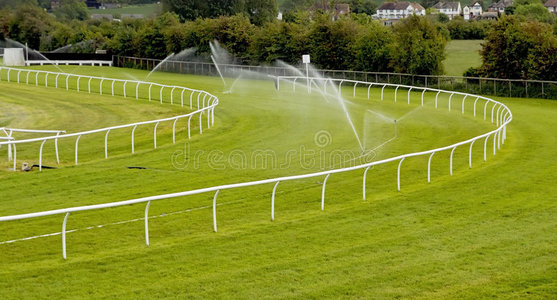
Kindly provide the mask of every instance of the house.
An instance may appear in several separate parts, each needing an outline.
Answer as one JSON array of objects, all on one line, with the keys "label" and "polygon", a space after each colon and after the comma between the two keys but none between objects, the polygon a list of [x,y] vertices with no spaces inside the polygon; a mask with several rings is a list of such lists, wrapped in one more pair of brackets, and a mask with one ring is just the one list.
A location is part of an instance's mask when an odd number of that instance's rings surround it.
[{"label": "house", "polygon": [[60,8],[61,4],[60,5],[60,0],[55,0],[50,2],[50,6],[51,10],[54,10]]},{"label": "house", "polygon": [[99,8],[102,9],[113,9],[120,8],[121,6],[120,4],[116,3],[105,3],[103,2]]},{"label": "house", "polygon": [[465,20],[468,20],[473,19],[480,16],[483,12],[483,9],[481,4],[477,2],[476,1],[473,5],[469,6],[465,6],[463,9],[463,15]]},{"label": "house", "polygon": [[379,19],[396,20],[406,18],[412,15],[425,15],[425,8],[418,3],[404,2],[385,2],[377,9],[377,13],[374,17]]},{"label": "house", "polygon": [[337,21],[340,17],[349,15],[350,13],[350,8],[349,4],[347,4],[341,3],[332,5],[325,1],[325,2],[320,3],[316,3],[310,7],[310,11],[312,14],[317,11],[322,11],[326,13],[332,13],[332,19]]},{"label": "house", "polygon": [[500,14],[504,14],[506,8],[512,6],[513,4],[513,0],[500,0],[497,2],[495,2],[491,4],[488,8],[488,11],[491,12],[496,12]]},{"label": "house", "polygon": [[557,15],[557,0],[547,0],[547,1],[544,5],[550,12],[556,15]]},{"label": "house", "polygon": [[453,19],[453,17],[461,15],[462,11],[461,5],[460,2],[438,2],[432,7],[434,8],[440,13],[446,14],[449,18],[449,19]]}]

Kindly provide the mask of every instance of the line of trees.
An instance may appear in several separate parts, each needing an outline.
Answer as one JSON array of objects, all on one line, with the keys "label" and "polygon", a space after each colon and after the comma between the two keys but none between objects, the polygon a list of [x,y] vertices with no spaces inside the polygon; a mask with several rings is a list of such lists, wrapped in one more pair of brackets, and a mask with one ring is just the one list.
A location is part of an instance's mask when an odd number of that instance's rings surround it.
[{"label": "line of trees", "polygon": [[503,16],[493,26],[486,38],[481,51],[482,61],[482,66],[478,68],[471,68],[465,72],[466,76],[477,76],[497,78],[526,79],[551,80],[557,81],[557,38],[550,24],[533,21],[525,21],[516,16]]},{"label": "line of trees", "polygon": [[[443,74],[444,48],[450,37],[457,34],[470,35],[475,31],[484,33],[486,37],[481,53],[483,62],[482,67],[468,70],[465,75],[506,78],[557,80],[557,37],[551,24],[518,15],[501,17],[499,21],[488,23],[465,22],[458,19],[443,24],[433,15],[423,17],[413,16],[400,22],[392,27],[386,27],[364,14],[355,14],[332,21],[331,15],[323,12],[311,15],[306,11],[298,11],[289,22],[274,20],[256,26],[246,13],[214,18],[198,18],[192,21],[183,21],[175,13],[165,13],[153,19],[125,19],[120,21],[63,19],[50,15],[36,5],[23,5],[16,9],[0,9],[0,39],[9,38],[29,45],[33,49],[49,51],[72,44],[71,51],[89,53],[100,48],[109,50],[112,54],[162,59],[171,53],[177,53],[184,49],[195,47],[200,57],[209,54],[209,42],[216,40],[244,64],[272,64],[278,60],[291,64],[299,64],[302,54],[311,54],[313,62],[318,68],[420,74]],[[461,28],[473,28],[468,31]]]},{"label": "line of trees", "polygon": [[257,64],[271,64],[278,60],[297,65],[303,54],[311,54],[313,63],[320,68],[371,71],[384,71],[427,74],[443,74],[444,49],[449,35],[445,28],[427,18],[412,17],[391,28],[385,27],[364,14],[333,21],[330,14],[316,13],[310,18],[307,12],[297,13],[293,22],[272,21],[259,26],[253,24],[247,14],[198,19],[184,22],[174,13],[165,13],[153,19],[127,19],[120,22],[96,20],[80,21],[76,20],[61,22],[35,6],[23,6],[16,10],[5,10],[0,13],[0,38],[4,37],[28,44],[32,48],[47,52],[71,44],[77,45],[73,50],[80,52],[92,51],[96,48],[102,47],[117,55],[157,58],[163,58],[172,53],[177,53],[184,49],[195,47],[199,56],[209,52],[209,41],[217,40],[232,54],[244,63]]}]

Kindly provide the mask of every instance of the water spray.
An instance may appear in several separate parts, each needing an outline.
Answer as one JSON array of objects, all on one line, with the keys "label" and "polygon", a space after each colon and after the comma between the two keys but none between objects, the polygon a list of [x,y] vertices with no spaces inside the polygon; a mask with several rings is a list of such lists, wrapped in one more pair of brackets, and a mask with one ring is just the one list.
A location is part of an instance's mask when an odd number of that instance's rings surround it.
[{"label": "water spray", "polygon": [[226,83],[224,78],[217,63],[216,62],[216,61],[213,55],[211,55],[211,58],[216,68],[223,83],[224,87],[226,87]]}]

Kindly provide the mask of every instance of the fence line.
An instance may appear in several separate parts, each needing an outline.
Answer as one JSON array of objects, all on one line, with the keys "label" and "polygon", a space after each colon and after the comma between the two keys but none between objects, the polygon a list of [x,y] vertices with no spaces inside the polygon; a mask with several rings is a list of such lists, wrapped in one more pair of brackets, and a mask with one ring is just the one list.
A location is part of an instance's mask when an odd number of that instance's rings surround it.
[{"label": "fence line", "polygon": [[[0,217],[0,222],[40,217],[53,215],[64,214],[64,218],[62,226],[62,252],[65,260],[66,256],[66,224],[70,213],[136,204],[146,203],[144,214],[145,222],[145,243],[149,246],[149,233],[148,220],[151,201],[214,192],[213,199],[213,230],[217,232],[217,213],[216,209],[218,195],[221,190],[233,189],[252,186],[274,183],[271,199],[271,219],[274,220],[275,204],[275,193],[280,182],[323,176],[326,176],[323,183],[321,198],[321,210],[324,210],[326,183],[330,175],[357,170],[364,170],[362,190],[364,201],[366,194],[366,176],[370,168],[377,165],[398,161],[397,174],[397,190],[401,189],[400,180],[402,162],[407,158],[429,155],[428,162],[428,182],[430,182],[431,161],[434,154],[442,151],[451,150],[450,159],[450,174],[453,175],[453,156],[457,147],[469,145],[469,167],[472,167],[472,147],[476,141],[483,140],[484,162],[487,158],[487,146],[490,136],[492,141],[494,155],[506,139],[506,129],[512,118],[512,114],[508,107],[502,103],[486,97],[459,92],[420,87],[401,85],[348,80],[296,77],[276,77],[277,89],[280,89],[280,81],[292,83],[294,90],[298,79],[307,80],[312,82],[323,81],[331,83],[338,82],[339,96],[342,91],[342,84],[346,82],[351,84],[368,86],[368,91],[372,86],[381,87],[381,100],[383,100],[383,91],[385,87],[395,87],[395,99],[399,89],[408,89],[407,98],[408,103],[411,103],[411,90],[422,90],[421,96],[419,100],[421,105],[424,105],[424,93],[430,93],[435,94],[435,106],[438,106],[438,97],[440,93],[449,94],[448,108],[453,95],[463,95],[463,102],[469,97],[474,100],[473,113],[476,117],[476,108],[478,101],[485,101],[484,108],[484,119],[488,119],[486,113],[489,104],[492,104],[491,115],[491,122],[496,124],[497,128],[481,135],[450,145],[430,150],[406,154],[356,166],[305,174],[216,186],[181,192],[140,198],[116,202],[59,209],[54,210]],[[461,113],[465,113],[465,108],[463,103]]]},{"label": "fence line", "polygon": [[[424,87],[431,87],[439,89],[449,89],[469,93],[508,97],[540,98],[557,99],[557,81],[512,79],[437,75],[418,75],[403,73],[357,71],[347,70],[333,70],[319,69],[315,71],[322,77],[329,77],[337,79],[348,79],[368,82],[372,80],[379,82],[401,84]],[[163,71],[201,75],[218,76],[218,72],[213,63],[199,62],[175,61],[170,59],[164,62],[159,68]],[[277,76],[285,76],[292,75],[291,69],[285,67],[271,66],[257,66],[226,64],[218,64],[224,74],[229,69],[254,71]],[[115,67],[127,67],[152,70],[164,60],[156,59],[121,56],[114,56]]]},{"label": "fence line", "polygon": [[[139,86],[144,85],[148,86],[148,100],[152,99],[152,86],[159,87],[159,103],[168,102],[174,105],[174,96],[176,88],[180,96],[180,105],[184,107],[184,92],[189,91],[189,105],[192,110],[195,102],[197,110],[187,114],[154,120],[138,122],[67,134],[62,131],[55,131],[56,135],[44,137],[19,140],[13,139],[12,132],[54,133],[52,131],[21,129],[3,129],[8,138],[2,139],[8,141],[0,141],[0,146],[8,144],[8,160],[13,162],[13,170],[17,171],[17,149],[16,145],[37,142],[41,142],[39,150],[39,170],[42,171],[42,152],[44,144],[49,141],[54,139],[57,162],[59,164],[58,149],[58,140],[75,137],[75,164],[78,165],[78,157],[79,141],[82,136],[105,132],[104,145],[105,158],[108,158],[108,137],[111,130],[133,127],[131,134],[131,154],[135,152],[134,140],[136,128],[141,125],[155,124],[153,135],[153,143],[155,150],[157,146],[157,127],[162,122],[173,121],[172,130],[172,139],[174,144],[176,140],[176,124],[178,120],[187,119],[188,138],[191,138],[191,120],[194,115],[198,115],[200,135],[203,129],[203,117],[205,113],[208,129],[214,124],[214,110],[218,103],[218,98],[208,92],[188,88],[134,80],[128,80],[80,75],[28,69],[20,69],[0,67],[0,80],[3,80],[2,71],[7,71],[5,77],[8,82],[12,82],[11,71],[17,72],[17,83],[20,83],[22,71],[26,84],[30,84],[29,77],[33,73],[35,78],[34,84],[38,87],[41,74],[44,81],[44,85],[49,87],[49,74],[54,78],[54,87],[58,88],[59,76],[65,77],[65,89],[69,90],[70,78],[74,78],[76,85],[76,90],[80,92],[80,79],[88,79],[87,86],[88,93],[92,93],[91,82],[99,85],[99,94],[103,95],[103,81],[110,81],[110,95],[114,96],[117,89],[116,82],[120,83],[120,90],[126,99],[126,84],[135,84],[135,99],[146,99],[140,95]],[[170,89],[170,99],[165,99],[163,93],[165,88]]]}]

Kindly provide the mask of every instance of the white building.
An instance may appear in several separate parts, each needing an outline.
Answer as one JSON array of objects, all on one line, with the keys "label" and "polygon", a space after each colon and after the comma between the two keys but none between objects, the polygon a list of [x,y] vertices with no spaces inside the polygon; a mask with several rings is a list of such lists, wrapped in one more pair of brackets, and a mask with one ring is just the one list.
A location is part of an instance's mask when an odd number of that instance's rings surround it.
[{"label": "white building", "polygon": [[432,7],[436,9],[439,13],[447,14],[446,15],[450,18],[448,19],[453,19],[453,17],[461,15],[462,11],[462,10],[460,2],[439,2]]},{"label": "white building", "polygon": [[483,9],[480,3],[476,2],[473,5],[464,7],[463,10],[464,19],[467,20],[473,19],[480,16],[483,12]]},{"label": "white building", "polygon": [[400,19],[406,18],[412,15],[425,15],[425,8],[418,3],[404,2],[386,2],[381,5],[377,10],[376,18],[381,19],[395,20]]},{"label": "white building", "polygon": [[550,12],[556,15],[557,15],[557,0],[547,0],[547,1],[544,5]]}]

